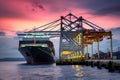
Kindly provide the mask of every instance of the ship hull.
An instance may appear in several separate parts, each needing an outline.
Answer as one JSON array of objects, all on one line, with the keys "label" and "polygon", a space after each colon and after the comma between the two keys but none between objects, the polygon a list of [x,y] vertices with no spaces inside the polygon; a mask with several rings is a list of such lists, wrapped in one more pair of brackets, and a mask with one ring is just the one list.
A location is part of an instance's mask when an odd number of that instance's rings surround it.
[{"label": "ship hull", "polygon": [[32,46],[29,46],[25,47],[20,47],[19,50],[26,60],[28,64],[51,64],[55,62],[53,53],[52,52],[50,48],[48,47]]}]

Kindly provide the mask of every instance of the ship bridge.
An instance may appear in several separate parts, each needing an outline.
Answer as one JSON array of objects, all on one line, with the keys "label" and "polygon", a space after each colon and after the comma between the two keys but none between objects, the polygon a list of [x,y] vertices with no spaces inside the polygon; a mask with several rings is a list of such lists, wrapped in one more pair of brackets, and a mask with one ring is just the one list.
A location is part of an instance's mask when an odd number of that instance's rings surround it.
[{"label": "ship bridge", "polygon": [[60,40],[59,45],[59,59],[62,60],[75,60],[77,61],[85,59],[85,60],[88,59],[88,52],[85,52],[85,48],[88,48],[88,45],[91,45],[91,52],[93,55],[93,46],[94,42],[97,42],[98,46],[97,44],[98,54],[98,58],[100,58],[99,42],[103,40],[105,38],[109,38],[110,40],[110,56],[112,59],[112,35],[111,31],[106,31],[101,27],[85,19],[81,16],[78,17],[70,13],[65,16],[61,16],[60,19],[54,21],[49,23],[33,29],[25,32],[19,33],[16,34],[21,38],[26,38],[24,39],[31,38],[37,38],[35,39],[44,38],[48,38],[59,37]]}]

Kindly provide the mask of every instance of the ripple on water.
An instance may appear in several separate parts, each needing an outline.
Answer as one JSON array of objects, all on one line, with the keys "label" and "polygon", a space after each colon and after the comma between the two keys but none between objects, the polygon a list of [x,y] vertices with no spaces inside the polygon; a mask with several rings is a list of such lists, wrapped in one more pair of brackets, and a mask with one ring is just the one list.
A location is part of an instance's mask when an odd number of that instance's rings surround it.
[{"label": "ripple on water", "polygon": [[83,66],[75,65],[56,66],[55,64],[51,65],[27,65],[22,63],[24,62],[0,62],[0,80],[119,80],[120,78],[120,73],[109,73],[108,70],[104,69],[100,70],[95,67],[93,68],[84,66],[83,68]]}]

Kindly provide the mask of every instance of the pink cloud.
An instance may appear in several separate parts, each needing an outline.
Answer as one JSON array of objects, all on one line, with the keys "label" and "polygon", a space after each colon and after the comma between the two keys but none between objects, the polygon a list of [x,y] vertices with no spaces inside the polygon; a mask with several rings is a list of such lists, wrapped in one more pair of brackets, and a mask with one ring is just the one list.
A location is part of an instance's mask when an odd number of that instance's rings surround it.
[{"label": "pink cloud", "polygon": [[[60,18],[60,16],[64,16],[71,12],[79,17],[79,16],[83,16],[83,18],[88,19],[88,20],[93,22],[98,25],[104,27],[102,28],[108,29],[113,27],[117,27],[120,26],[119,23],[119,18],[114,16],[115,15],[114,13],[111,18],[111,15],[102,15],[100,16],[97,14],[94,15],[95,12],[98,7],[100,7],[101,6],[97,6],[98,3],[97,0],[86,1],[86,0],[83,1],[83,0],[64,0],[11,0],[0,0],[0,28],[9,29],[16,31],[28,29],[28,30],[33,28],[35,25],[35,27],[39,27],[40,25],[45,24],[52,21]],[[96,5],[97,7],[93,6],[95,5],[90,5],[94,3]],[[102,1],[98,1],[100,2],[101,5],[102,3]],[[111,3],[107,4],[108,5]],[[116,7],[112,8],[113,9]],[[105,7],[104,9],[106,9]]]}]

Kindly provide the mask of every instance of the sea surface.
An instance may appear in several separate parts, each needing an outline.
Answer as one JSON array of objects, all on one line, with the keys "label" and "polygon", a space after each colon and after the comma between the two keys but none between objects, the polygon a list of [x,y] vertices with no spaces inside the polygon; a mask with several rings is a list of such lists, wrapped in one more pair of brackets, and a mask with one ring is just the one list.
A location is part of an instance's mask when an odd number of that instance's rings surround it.
[{"label": "sea surface", "polygon": [[120,80],[120,73],[115,72],[113,73],[108,72],[108,70],[104,69],[102,69],[100,70],[95,67],[94,68],[85,66],[75,65],[69,65],[59,66],[55,64],[47,65],[27,65],[24,61],[22,62],[0,62],[0,80]]}]

